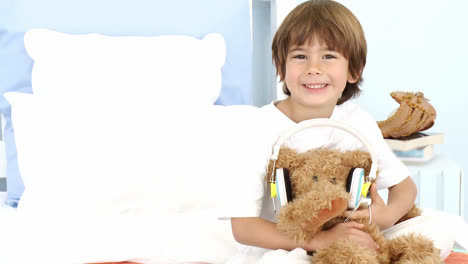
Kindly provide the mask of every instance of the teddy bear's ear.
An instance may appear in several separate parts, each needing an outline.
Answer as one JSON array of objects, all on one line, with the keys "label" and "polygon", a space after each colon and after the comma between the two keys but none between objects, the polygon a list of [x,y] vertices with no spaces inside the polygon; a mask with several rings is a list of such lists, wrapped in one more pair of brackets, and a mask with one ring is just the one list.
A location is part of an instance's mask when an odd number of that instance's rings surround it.
[{"label": "teddy bear's ear", "polygon": [[290,170],[294,168],[298,167],[301,162],[301,159],[299,154],[294,150],[290,148],[286,147],[282,147],[279,152],[278,159],[276,163],[276,168],[285,168]]},{"label": "teddy bear's ear", "polygon": [[[275,164],[275,168],[273,169],[284,168],[290,170],[290,171],[298,167],[302,164],[303,159],[300,154],[299,154],[294,150],[287,147],[281,147],[278,156],[278,158]],[[270,160],[268,167],[268,169],[267,176],[272,174],[271,173],[273,168],[273,162]]]},{"label": "teddy bear's ear", "polygon": [[360,167],[365,169],[367,175],[370,171],[370,169],[372,164],[372,160],[370,155],[369,152],[363,151],[359,151],[358,153],[359,159],[362,163],[359,165]]},{"label": "teddy bear's ear", "polygon": [[343,163],[350,167],[357,167],[365,169],[366,175],[370,172],[370,170],[372,164],[372,160],[370,155],[368,152],[359,150],[355,150],[353,151],[349,151],[342,157],[343,159]]}]

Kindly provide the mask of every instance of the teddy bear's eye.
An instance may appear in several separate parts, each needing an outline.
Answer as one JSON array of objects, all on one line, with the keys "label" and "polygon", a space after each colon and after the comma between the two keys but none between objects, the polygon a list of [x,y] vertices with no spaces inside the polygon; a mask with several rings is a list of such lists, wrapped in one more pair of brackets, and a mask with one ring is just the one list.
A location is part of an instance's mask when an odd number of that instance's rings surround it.
[{"label": "teddy bear's eye", "polygon": [[312,177],[313,181],[317,181],[316,182],[318,181],[318,177],[316,176],[314,176]]},{"label": "teddy bear's eye", "polygon": [[330,180],[330,181],[332,184],[336,184],[336,178],[335,177]]}]

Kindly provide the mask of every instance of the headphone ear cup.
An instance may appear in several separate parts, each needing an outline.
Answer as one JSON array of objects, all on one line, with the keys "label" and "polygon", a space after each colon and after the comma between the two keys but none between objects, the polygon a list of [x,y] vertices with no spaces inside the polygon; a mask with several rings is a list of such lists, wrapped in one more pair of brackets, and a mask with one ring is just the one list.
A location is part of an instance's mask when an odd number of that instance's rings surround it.
[{"label": "headphone ear cup", "polygon": [[346,191],[350,193],[351,194],[351,198],[348,202],[348,208],[353,209],[359,206],[359,204],[361,193],[362,187],[364,183],[364,169],[360,168],[352,168],[349,173],[348,176],[346,186]]},{"label": "headphone ear cup", "polygon": [[276,170],[276,185],[278,197],[281,206],[285,205],[293,200],[293,195],[291,183],[288,170],[284,168],[279,168],[277,169]]}]

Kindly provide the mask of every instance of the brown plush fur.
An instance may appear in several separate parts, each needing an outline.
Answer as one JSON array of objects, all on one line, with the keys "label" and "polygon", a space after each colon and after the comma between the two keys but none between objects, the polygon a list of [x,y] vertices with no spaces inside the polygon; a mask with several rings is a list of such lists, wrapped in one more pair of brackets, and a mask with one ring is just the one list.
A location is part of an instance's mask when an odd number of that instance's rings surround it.
[{"label": "brown plush fur", "polygon": [[[362,151],[350,151],[342,152],[338,150],[322,149],[316,149],[303,153],[298,153],[291,149],[285,147],[281,150],[275,168],[284,168],[289,170],[293,193],[293,201],[281,208],[278,218],[278,228],[297,241],[306,241],[313,237],[316,232],[328,229],[345,220],[339,216],[345,211],[350,197],[345,188],[349,171],[354,167],[363,168],[368,176],[371,164],[371,159],[369,153]],[[376,225],[370,224],[368,219],[362,219],[358,221],[365,225],[365,229],[380,246],[377,254],[355,243],[345,240],[336,241],[330,247],[318,250],[313,257],[313,264],[343,263],[441,263],[438,250],[429,239],[421,235],[415,234],[402,235],[390,240],[386,239]],[[420,211],[416,206],[411,211],[398,222],[420,215]],[[268,168],[271,172],[272,163]]]}]

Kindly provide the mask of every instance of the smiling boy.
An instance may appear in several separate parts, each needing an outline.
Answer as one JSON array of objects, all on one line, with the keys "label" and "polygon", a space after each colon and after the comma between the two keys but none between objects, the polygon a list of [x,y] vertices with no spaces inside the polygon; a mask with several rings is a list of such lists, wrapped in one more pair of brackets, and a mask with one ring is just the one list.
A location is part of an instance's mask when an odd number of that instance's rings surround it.
[{"label": "smiling boy", "polygon": [[[261,140],[271,149],[277,138],[287,129],[296,123],[315,118],[328,118],[346,123],[358,129],[373,147],[378,155],[380,173],[377,183],[371,186],[372,210],[372,222],[384,229],[394,225],[396,221],[410,210],[414,203],[417,191],[407,169],[395,156],[385,142],[374,118],[349,100],[359,94],[363,70],[366,62],[367,46],[362,27],[352,12],[339,3],[328,0],[312,0],[299,5],[289,13],[275,34],[272,45],[272,55],[286,98],[262,107]],[[251,182],[246,184],[256,185],[257,193],[243,193],[243,197],[251,197],[251,203],[243,202],[231,217],[231,224],[234,237],[239,243],[253,247],[244,249],[241,254],[248,255],[251,248],[282,249],[291,250],[299,247],[309,251],[314,251],[327,246],[339,239],[348,239],[373,250],[378,250],[378,246],[369,235],[361,230],[364,226],[354,221],[339,224],[329,230],[321,231],[309,241],[299,242],[291,239],[277,229],[275,221],[275,215],[270,202],[264,179],[270,153],[265,153],[264,163],[257,171],[251,170]],[[291,138],[286,144],[301,151],[313,148],[322,147],[345,149],[364,149],[362,143],[351,135],[330,127],[312,128]],[[389,189],[388,203],[383,202],[376,189]],[[368,210],[359,210],[350,217],[354,219],[368,216]],[[350,212],[344,212],[345,217]]]}]

